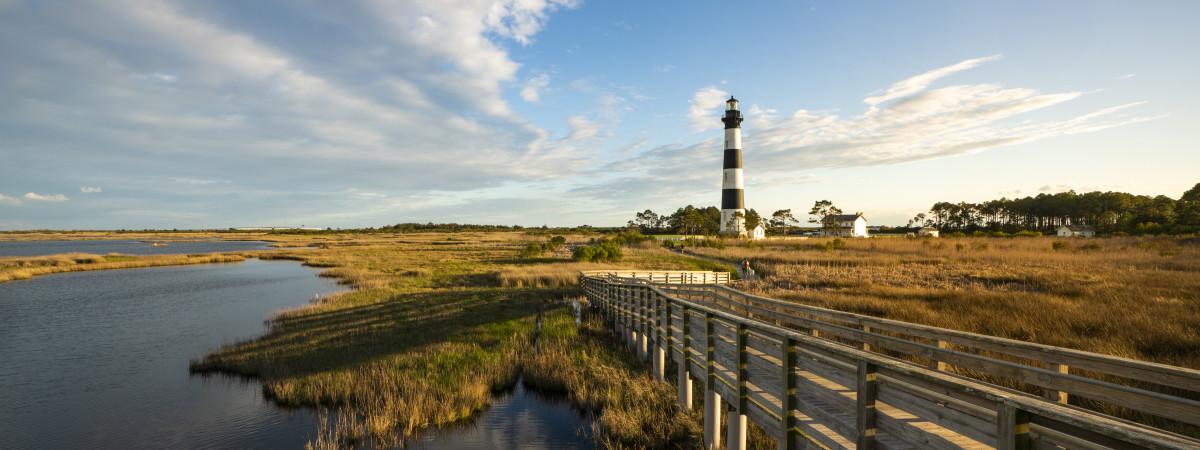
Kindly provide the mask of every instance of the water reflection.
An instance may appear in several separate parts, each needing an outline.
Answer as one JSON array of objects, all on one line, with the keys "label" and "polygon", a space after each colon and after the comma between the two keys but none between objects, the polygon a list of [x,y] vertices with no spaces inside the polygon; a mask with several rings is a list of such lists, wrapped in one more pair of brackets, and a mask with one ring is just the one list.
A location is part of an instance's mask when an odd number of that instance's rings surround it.
[{"label": "water reflection", "polygon": [[259,382],[222,377],[189,377],[188,361],[224,344],[254,337],[264,330],[263,319],[274,311],[302,305],[316,293],[328,293],[342,289],[296,263],[250,260],[245,263],[70,273],[0,284],[0,406],[0,435],[6,448],[298,448],[316,434],[315,416],[303,411],[282,411],[263,399]]},{"label": "water reflection", "polygon": [[526,389],[519,381],[513,391],[494,400],[491,407],[477,419],[464,425],[453,426],[428,432],[416,442],[412,442],[407,448],[435,450],[448,449],[572,449],[589,449],[594,447],[594,417],[589,413],[585,413],[573,408],[562,398],[544,395]]}]

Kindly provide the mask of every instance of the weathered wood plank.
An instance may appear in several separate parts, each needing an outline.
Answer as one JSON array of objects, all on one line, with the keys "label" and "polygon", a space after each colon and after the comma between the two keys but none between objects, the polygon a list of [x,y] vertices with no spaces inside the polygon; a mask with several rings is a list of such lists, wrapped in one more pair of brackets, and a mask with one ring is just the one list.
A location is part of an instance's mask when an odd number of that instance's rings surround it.
[{"label": "weathered wood plank", "polygon": [[[854,445],[847,440],[857,436],[855,413],[862,391],[852,371],[863,365],[875,365],[876,442],[882,448],[912,446],[932,448],[954,445],[969,447],[988,441],[1010,445],[1133,445],[1161,448],[1200,448],[1200,441],[1051,402],[925,367],[944,368],[940,363],[986,371],[1051,390],[1092,397],[1103,393],[1105,400],[1123,406],[1145,402],[1151,413],[1177,418],[1200,410],[1177,398],[1064,373],[1059,366],[1046,369],[944,348],[948,345],[997,351],[964,343],[979,336],[933,328],[869,318],[839,312],[804,310],[813,317],[796,317],[791,304],[742,294],[719,285],[689,286],[691,301],[652,287],[653,295],[646,295],[647,281],[621,282],[583,277],[581,282],[590,303],[658,343],[679,334],[679,356],[698,380],[710,374],[724,397],[741,401],[744,413],[772,435],[785,438],[784,404],[794,404],[792,442],[806,442],[799,433],[815,433],[813,439],[829,447]],[[762,322],[761,317],[804,330],[818,330],[821,335],[925,358],[918,366]],[[674,304],[664,327],[660,296],[679,299],[679,308],[693,308],[702,315],[681,313],[676,326]],[[1038,351],[1042,346],[1015,341],[1016,352],[996,351],[1041,362],[1064,348],[1031,357],[1018,353]],[[1056,363],[1093,371],[1096,364],[1114,364],[1125,370],[1130,362],[1101,356],[1104,361],[1087,366],[1059,358]],[[716,322],[709,335],[701,331],[699,341],[692,326],[698,319],[704,328],[707,318]],[[1196,378],[1197,371],[1169,367],[1165,372],[1174,377]],[[1123,377],[1140,369],[1157,373],[1160,368],[1134,361],[1132,371],[1112,374]],[[1004,339],[982,337],[985,345],[1009,345]],[[1067,350],[1068,357],[1088,359],[1096,355]],[[798,370],[784,372],[783,360],[793,359]],[[794,383],[794,395],[787,395],[785,379]],[[784,353],[784,341],[793,343],[794,352]],[[710,281],[705,275],[687,281]],[[1009,405],[1012,410],[995,410]]]}]

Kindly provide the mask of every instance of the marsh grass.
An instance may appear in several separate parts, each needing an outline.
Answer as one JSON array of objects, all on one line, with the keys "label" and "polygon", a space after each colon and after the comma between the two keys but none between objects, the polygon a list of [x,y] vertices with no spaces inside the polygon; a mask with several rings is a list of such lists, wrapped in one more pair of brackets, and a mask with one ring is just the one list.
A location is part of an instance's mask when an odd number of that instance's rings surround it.
[{"label": "marsh grass", "polygon": [[[325,269],[321,274],[356,287],[354,291],[325,298],[316,304],[277,313],[268,322],[268,331],[258,338],[232,344],[191,362],[193,372],[205,374],[227,373],[260,378],[266,395],[282,405],[331,407],[359,422],[366,438],[376,446],[398,446],[424,428],[459,423],[486,407],[496,393],[510,388],[522,373],[537,388],[584,398],[608,412],[613,401],[643,404],[656,395],[670,395],[669,389],[648,382],[645,368],[610,355],[577,371],[539,370],[533,350],[538,315],[560,317],[566,314],[553,302],[577,293],[579,270],[602,266],[574,262],[556,254],[540,258],[521,258],[529,239],[516,233],[492,233],[473,236],[435,235],[374,236],[361,240],[325,239],[309,248],[296,241],[279,250],[239,252],[244,257],[295,260]],[[616,267],[691,269],[696,259],[636,250]],[[656,436],[683,432],[605,426],[597,439],[610,442],[653,442]],[[552,355],[555,340],[580,333],[552,320],[542,326],[542,355]],[[600,389],[597,383],[568,384],[574,377],[639,388],[618,395]],[[640,411],[646,419],[661,422],[663,409]]]},{"label": "marsh grass", "polygon": [[[1129,237],[1067,240],[1047,238],[850,239],[840,250],[818,251],[786,241],[768,241],[765,250],[732,245],[723,250],[696,248],[696,252],[729,260],[749,258],[757,271],[768,276],[762,281],[734,283],[734,287],[747,293],[831,309],[1190,368],[1200,370],[1200,243],[1194,238]],[[1195,436],[1199,430],[1074,396],[1071,403]],[[989,374],[954,368],[954,372],[1038,395],[1040,389]],[[1199,400],[1199,394],[1112,377],[1102,377],[1105,381],[1130,385]],[[975,351],[991,358],[1000,355]],[[821,239],[808,241],[824,246]]]},{"label": "marsh grass", "polygon": [[37,276],[59,273],[83,271],[154,267],[180,265],[243,262],[245,257],[229,254],[177,255],[154,255],[138,256],[111,254],[103,256],[90,254],[73,253],[31,257],[12,257],[0,258],[0,282],[4,282],[27,279]]},{"label": "marsh grass", "polygon": [[[260,235],[247,233],[238,238],[274,241],[272,249],[209,255],[130,256],[126,255],[57,255],[50,257],[0,259],[0,281],[57,272],[241,261],[247,258],[296,261],[322,270],[321,275],[355,288],[301,307],[273,313],[263,335],[223,346],[191,361],[189,370],[202,376],[236,375],[260,380],[264,395],[280,406],[323,408],[322,429],[309,448],[342,448],[353,445],[395,448],[425,428],[461,423],[488,406],[494,394],[511,388],[523,371],[547,391],[566,392],[608,415],[597,442],[620,446],[667,445],[674,437],[689,443],[700,431],[698,413],[673,414],[673,389],[651,381],[645,367],[623,350],[604,343],[612,335],[595,323],[576,328],[557,301],[576,294],[579,270],[601,266],[571,262],[569,250],[549,253],[540,258],[522,258],[519,253],[532,241],[546,240],[519,233],[320,235]],[[630,249],[623,261],[603,267],[679,270],[700,270],[711,263],[651,247]],[[541,360],[532,353],[538,315],[555,318],[542,327]],[[571,370],[553,370],[554,349],[574,362]],[[567,351],[567,343],[581,343],[595,347],[578,356]],[[584,243],[590,237],[570,236],[560,250]],[[179,233],[169,237],[200,239],[221,236]],[[157,239],[161,235],[120,235],[121,239]],[[84,232],[87,238],[105,237]]]},{"label": "marsh grass", "polygon": [[654,381],[643,362],[617,342],[600,318],[592,317],[577,326],[568,309],[558,308],[546,314],[538,353],[528,355],[523,363],[525,383],[538,389],[565,394],[574,407],[600,413],[597,426],[602,432],[597,434],[597,445],[619,448],[697,448],[701,446],[702,428],[700,414],[695,411],[681,411],[675,400],[675,389],[670,385]]}]

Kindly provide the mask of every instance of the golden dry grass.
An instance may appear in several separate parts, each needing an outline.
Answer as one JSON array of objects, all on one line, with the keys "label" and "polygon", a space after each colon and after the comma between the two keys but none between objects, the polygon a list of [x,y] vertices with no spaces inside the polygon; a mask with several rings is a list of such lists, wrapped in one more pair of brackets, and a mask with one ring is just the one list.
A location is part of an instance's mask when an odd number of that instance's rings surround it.
[{"label": "golden dry grass", "polygon": [[[765,249],[750,249],[733,244],[723,250],[695,249],[700,253],[729,260],[750,259],[757,270],[769,277],[759,282],[739,282],[736,287],[750,293],[844,311],[1193,368],[1200,368],[1200,243],[1193,238],[1116,238],[1067,240],[1046,238],[849,239],[844,250],[825,251],[811,250],[811,244],[825,239],[796,242],[780,241],[768,242]],[[1053,251],[1054,241],[1069,242],[1071,247]]]},{"label": "golden dry grass", "polygon": [[37,276],[58,273],[98,270],[108,270],[178,265],[243,262],[245,258],[239,255],[227,254],[181,255],[156,255],[136,256],[112,254],[104,256],[87,254],[74,253],[69,254],[29,257],[12,257],[0,258],[0,282],[4,282],[27,279]]},{"label": "golden dry grass", "polygon": [[[276,313],[264,335],[228,345],[192,362],[191,370],[202,375],[232,374],[260,379],[265,395],[282,405],[327,408],[337,411],[309,447],[334,448],[363,443],[380,447],[397,446],[422,429],[460,421],[487,407],[494,393],[511,385],[536,360],[532,352],[538,314],[551,315],[563,306],[552,302],[577,294],[578,271],[600,267],[693,270],[712,264],[652,248],[630,251],[622,262],[602,266],[571,261],[567,251],[532,259],[518,256],[527,243],[548,238],[517,233],[455,233],[343,235],[269,235],[247,233],[238,238],[274,241],[274,249],[199,256],[58,255],[46,257],[0,260],[0,276],[29,276],[66,271],[126,268],[159,265],[239,261],[249,258],[298,261],[309,266],[323,268],[321,275],[355,287],[353,291],[322,298],[320,302]],[[579,375],[611,385],[632,386],[616,398],[592,384],[577,384],[578,396],[634,405],[660,405],[628,411],[629,420],[614,412],[598,440],[622,447],[661,439],[662,431],[633,424],[662,422],[670,389],[650,383],[643,367],[601,357],[576,372],[550,372],[539,377],[545,383],[566,384],[565,377]],[[139,235],[139,239],[185,238],[175,233],[163,236]],[[220,236],[194,232],[186,238],[202,239]],[[699,433],[695,424],[683,420],[688,433]],[[585,241],[589,237],[568,236],[568,243]],[[88,233],[87,238],[115,237]]]}]

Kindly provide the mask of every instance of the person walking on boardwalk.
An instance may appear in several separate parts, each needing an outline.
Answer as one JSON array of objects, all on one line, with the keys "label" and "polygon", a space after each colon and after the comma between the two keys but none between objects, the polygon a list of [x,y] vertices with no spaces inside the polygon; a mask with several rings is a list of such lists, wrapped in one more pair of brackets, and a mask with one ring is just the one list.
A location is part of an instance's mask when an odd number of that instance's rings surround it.
[{"label": "person walking on boardwalk", "polygon": [[748,278],[749,272],[749,267],[750,267],[748,259],[744,259],[742,263],[742,277],[744,278]]}]

